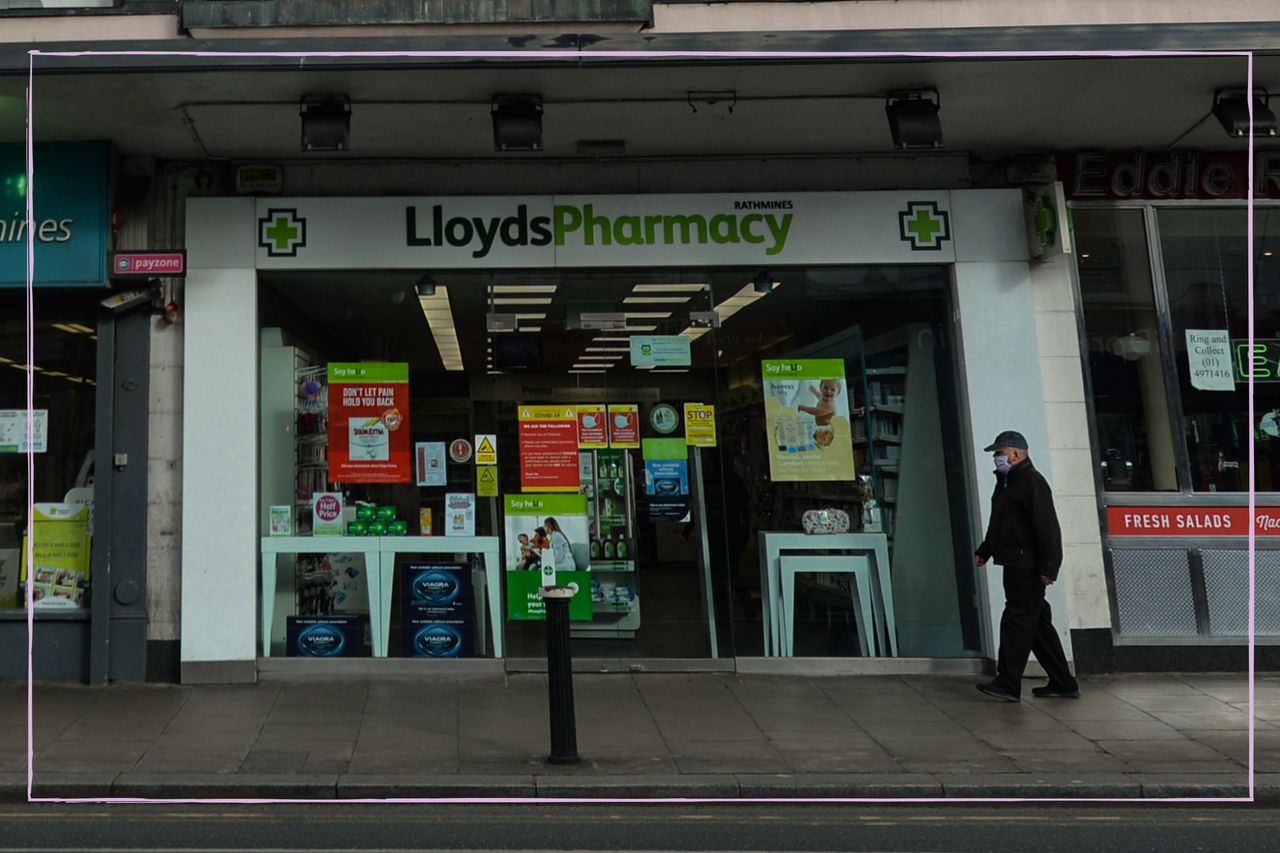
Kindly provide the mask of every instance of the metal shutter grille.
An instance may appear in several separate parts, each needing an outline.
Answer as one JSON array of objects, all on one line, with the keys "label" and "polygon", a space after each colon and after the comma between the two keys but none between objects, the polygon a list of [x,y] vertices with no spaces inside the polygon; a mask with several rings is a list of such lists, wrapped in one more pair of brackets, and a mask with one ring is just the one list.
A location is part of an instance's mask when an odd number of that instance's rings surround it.
[{"label": "metal shutter grille", "polygon": [[1187,552],[1182,550],[1160,549],[1112,549],[1112,556],[1120,634],[1128,636],[1197,636],[1195,609]]},{"label": "metal shutter grille", "polygon": [[[1211,636],[1243,637],[1247,634],[1248,552],[1239,550],[1205,550],[1203,556],[1204,574]],[[1255,562],[1256,584],[1256,636],[1280,636],[1280,551],[1258,551]]]}]

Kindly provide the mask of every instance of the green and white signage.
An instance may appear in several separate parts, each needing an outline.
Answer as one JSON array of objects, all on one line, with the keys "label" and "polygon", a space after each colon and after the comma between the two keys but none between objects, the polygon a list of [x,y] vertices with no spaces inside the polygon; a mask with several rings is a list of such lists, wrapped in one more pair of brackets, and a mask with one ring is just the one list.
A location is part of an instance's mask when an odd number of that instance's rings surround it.
[{"label": "green and white signage", "polygon": [[633,335],[630,339],[630,354],[632,366],[639,367],[669,366],[686,367],[691,365],[691,339],[683,335],[663,335],[647,336]]},{"label": "green and white signage", "polygon": [[505,559],[509,620],[545,620],[545,607],[538,591],[542,586],[563,585],[578,588],[569,603],[570,620],[589,621],[592,617],[587,500],[583,494],[508,494],[504,499]]},{"label": "green and white signage", "polygon": [[257,267],[265,269],[381,268],[385,269],[548,268],[557,267],[797,264],[946,262],[954,259],[949,192],[790,193],[599,196],[567,196],[260,199],[257,210]]}]

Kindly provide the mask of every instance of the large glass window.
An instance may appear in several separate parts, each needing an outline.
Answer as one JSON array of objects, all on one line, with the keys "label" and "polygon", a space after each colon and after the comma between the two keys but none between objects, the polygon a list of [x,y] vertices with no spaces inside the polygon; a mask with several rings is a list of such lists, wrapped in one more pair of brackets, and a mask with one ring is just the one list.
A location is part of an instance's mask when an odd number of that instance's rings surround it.
[{"label": "large glass window", "polygon": [[1097,461],[1106,491],[1172,491],[1178,489],[1177,460],[1172,441],[1151,268],[1142,211],[1137,209],[1077,209],[1072,217],[1078,250],[1080,283],[1087,338],[1087,356],[1092,388],[1098,438]]},{"label": "large glass window", "polygon": [[[316,636],[333,648],[339,628],[354,654],[429,656],[451,625],[461,637],[459,654],[485,654],[487,588],[462,553],[422,557],[422,534],[446,537],[457,530],[502,540],[501,616],[508,658],[542,656],[546,637],[528,604],[542,568],[571,573],[584,601],[572,624],[576,655],[597,658],[709,656],[714,637],[719,655],[761,655],[779,627],[774,654],[945,656],[975,655],[980,645],[949,320],[946,266],[772,270],[635,270],[394,273],[263,274],[259,291],[263,327],[261,486],[263,532],[291,537],[276,565],[270,654],[309,654],[301,634],[324,622]],[[846,512],[854,530],[882,534],[892,570],[874,581],[858,560],[825,553],[824,536],[799,538],[818,559],[768,583],[760,556],[764,537],[787,534],[793,551],[805,523],[842,524]],[[426,576],[435,569],[460,576],[464,592],[448,615],[419,603],[417,579],[454,589],[458,580]],[[715,447],[689,445],[685,404],[715,406]],[[308,549],[327,492],[345,548]],[[382,361],[395,367],[384,380],[343,381],[335,365]],[[412,454],[398,474],[384,478],[399,438]],[[383,622],[367,578],[381,571]],[[477,466],[485,435],[493,438],[493,465]],[[766,363],[796,372],[766,383]],[[369,621],[371,643],[359,642]]]},{"label": "large glass window", "polygon": [[[1280,210],[1265,207],[1255,212],[1256,248],[1250,249],[1247,239],[1247,211],[1243,208],[1160,209],[1158,219],[1183,415],[1182,436],[1188,449],[1192,490],[1199,492],[1237,492],[1249,489],[1249,434],[1254,431],[1257,441],[1257,489],[1274,492],[1280,482],[1280,411],[1280,386],[1275,383],[1275,350],[1280,331],[1280,300],[1276,291],[1280,264],[1274,254],[1280,247]],[[1256,386],[1255,424],[1248,420],[1248,387],[1238,367],[1238,352],[1248,335],[1247,269],[1255,263],[1255,336],[1262,347]]]},{"label": "large glass window", "polygon": [[[36,525],[45,525],[43,539],[39,533],[32,591],[38,608],[87,606],[89,547],[88,507],[78,516],[66,505],[83,504],[90,499],[94,427],[94,392],[97,340],[91,311],[66,299],[40,295],[36,305],[34,385],[35,437],[35,486],[30,498],[37,504],[59,504],[59,508],[37,506]],[[18,608],[22,602],[19,572],[22,537],[32,528],[28,514],[27,456],[25,451],[27,374],[25,306],[21,294],[0,295],[0,418],[0,608]]]}]

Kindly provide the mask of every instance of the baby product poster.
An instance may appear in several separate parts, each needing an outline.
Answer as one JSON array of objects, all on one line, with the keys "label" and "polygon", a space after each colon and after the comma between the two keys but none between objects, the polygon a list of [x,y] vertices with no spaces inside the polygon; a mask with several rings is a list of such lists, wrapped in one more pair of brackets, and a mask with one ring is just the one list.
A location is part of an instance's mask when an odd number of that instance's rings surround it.
[{"label": "baby product poster", "polygon": [[856,476],[849,411],[848,392],[843,361],[838,359],[806,360],[774,360],[762,362],[762,368],[771,477],[776,482],[796,482],[853,480]]},{"label": "baby product poster", "polygon": [[336,483],[412,483],[411,446],[408,418],[409,404],[408,365],[404,363],[362,362],[358,363],[332,363],[328,364],[329,402],[328,450],[329,481]]}]

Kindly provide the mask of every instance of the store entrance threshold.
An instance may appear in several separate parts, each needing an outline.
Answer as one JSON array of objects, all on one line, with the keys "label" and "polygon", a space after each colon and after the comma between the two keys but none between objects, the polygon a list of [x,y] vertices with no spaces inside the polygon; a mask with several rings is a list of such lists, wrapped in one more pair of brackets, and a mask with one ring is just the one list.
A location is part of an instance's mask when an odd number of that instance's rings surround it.
[{"label": "store entrance threshold", "polygon": [[[723,658],[579,658],[573,660],[574,672],[625,674],[654,673],[737,673],[747,675],[803,676],[980,675],[989,672],[993,664],[986,658],[908,658],[727,657]],[[337,659],[264,657],[257,660],[258,680],[263,681],[294,681],[340,679],[398,679],[422,677],[499,677],[510,674],[528,674],[546,672],[547,662],[540,658],[473,658],[456,660],[351,658]]]}]

